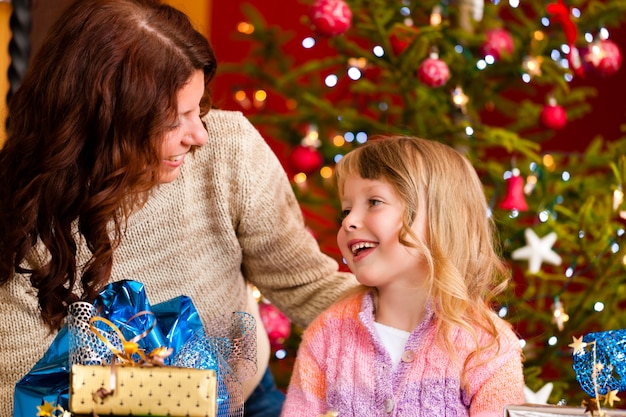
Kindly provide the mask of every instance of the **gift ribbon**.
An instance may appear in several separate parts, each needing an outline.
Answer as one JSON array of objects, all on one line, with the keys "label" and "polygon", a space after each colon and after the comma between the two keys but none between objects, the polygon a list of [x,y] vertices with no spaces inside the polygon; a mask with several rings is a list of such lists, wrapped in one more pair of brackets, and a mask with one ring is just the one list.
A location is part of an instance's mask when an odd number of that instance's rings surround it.
[{"label": "gift ribbon", "polygon": [[[118,358],[125,364],[134,365],[144,365],[146,364],[160,366],[164,366],[164,360],[173,352],[172,348],[159,347],[154,349],[147,356],[144,352],[144,350],[139,348],[138,341],[147,336],[157,323],[155,319],[150,326],[145,331],[129,340],[126,339],[120,329],[113,323],[109,320],[103,317],[96,316],[91,318],[89,322],[90,329],[114,354]],[[122,350],[115,347],[101,332],[94,324],[97,321],[102,322],[111,328],[118,336],[122,343]],[[141,311],[128,319],[127,323],[143,315],[150,315],[154,316],[154,313],[147,311]],[[132,360],[135,353],[140,357],[139,361]]]},{"label": "gift ribbon", "polygon": [[[147,336],[156,324],[156,318],[145,331],[129,340],[126,339],[120,329],[113,323],[109,320],[103,317],[96,316],[91,318],[89,322],[90,329],[114,354],[118,358],[125,364],[134,366],[143,365],[163,366],[166,358],[172,353],[173,349],[162,347],[156,348],[147,355],[139,347],[137,342]],[[115,370],[116,360],[113,360],[110,367],[111,371],[109,390],[103,387],[93,393],[93,400],[103,399],[113,394],[116,386],[116,374]],[[103,323],[112,329],[118,336],[122,343],[122,351],[114,346],[111,342],[94,324],[99,321]],[[126,324],[139,317],[145,315],[155,315],[150,311],[142,311],[128,318]],[[138,361],[133,360],[133,355],[138,355],[141,359]]]}]

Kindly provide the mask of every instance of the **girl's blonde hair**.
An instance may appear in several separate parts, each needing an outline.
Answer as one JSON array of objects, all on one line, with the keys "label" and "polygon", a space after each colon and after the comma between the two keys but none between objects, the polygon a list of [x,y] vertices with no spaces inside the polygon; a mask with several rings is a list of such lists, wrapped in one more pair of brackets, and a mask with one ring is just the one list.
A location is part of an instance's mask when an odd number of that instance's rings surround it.
[{"label": "girl's blonde hair", "polygon": [[[360,178],[387,181],[391,185],[406,204],[402,227],[399,238],[402,244],[420,249],[428,266],[429,271],[426,281],[438,330],[438,339],[454,358],[453,333],[459,327],[472,335],[476,343],[476,350],[465,362],[464,369],[471,360],[481,358],[473,364],[483,363],[482,353],[499,345],[491,303],[494,297],[505,289],[510,277],[510,271],[496,251],[495,226],[489,210],[481,181],[468,159],[451,147],[438,142],[414,137],[394,136],[374,138],[349,153],[337,164],[335,174],[339,195],[343,195],[345,178],[357,174]],[[428,227],[427,242],[414,234],[410,228],[419,210],[427,210]],[[490,343],[479,342],[477,328],[482,329],[492,336]]]}]

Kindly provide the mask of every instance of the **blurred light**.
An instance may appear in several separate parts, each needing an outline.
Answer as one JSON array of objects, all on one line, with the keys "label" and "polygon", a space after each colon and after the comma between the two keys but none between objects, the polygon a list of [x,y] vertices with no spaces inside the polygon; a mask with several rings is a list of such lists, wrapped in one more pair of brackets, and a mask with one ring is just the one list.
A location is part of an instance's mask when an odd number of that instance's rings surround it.
[{"label": "blurred light", "polygon": [[547,17],[542,17],[541,20],[541,24],[545,27],[549,27],[550,25],[550,19]]},{"label": "blurred light", "polygon": [[476,66],[479,70],[484,70],[486,68],[487,64],[485,61],[485,60],[480,59],[482,60],[477,61]]},{"label": "blurred light", "polygon": [[295,175],[293,181],[297,184],[301,184],[307,181],[307,177],[305,173],[299,173]]},{"label": "blurred light", "polygon": [[557,344],[558,340],[559,339],[555,336],[551,336],[547,341],[548,345],[553,346],[555,346]]},{"label": "blurred light", "polygon": [[337,147],[340,147],[344,145],[345,143],[343,136],[339,135],[335,135],[332,140],[333,144]]},{"label": "blurred light", "polygon": [[467,126],[465,129],[466,135],[468,136],[472,136],[474,134],[474,130],[471,126]]},{"label": "blurred light", "polygon": [[565,272],[565,276],[569,278],[571,278],[573,274],[573,270],[574,271],[572,267],[568,267]]},{"label": "blurred light", "polygon": [[620,247],[618,243],[612,243],[611,247],[611,251],[614,253],[618,253],[620,249]]},{"label": "blurred light", "polygon": [[266,91],[262,90],[257,90],[254,95],[254,99],[260,102],[262,102],[266,100],[267,99],[267,95]]},{"label": "blurred light", "polygon": [[457,44],[454,48],[455,52],[459,53],[459,54],[463,53],[464,49],[462,45]]},{"label": "blurred light", "polygon": [[305,49],[309,49],[315,46],[316,42],[314,38],[312,37],[307,37],[302,40],[302,45]]},{"label": "blurred light", "polygon": [[253,25],[247,22],[240,22],[237,26],[237,31],[241,33],[249,35],[253,33],[255,29]]},{"label": "blurred light", "polygon": [[595,311],[600,312],[604,310],[604,304],[601,302],[596,302],[593,307]]},{"label": "blurred light", "polygon": [[440,25],[442,21],[441,8],[439,5],[435,5],[437,6],[434,6],[430,16],[430,25],[432,26],[436,26]]},{"label": "blurred light", "polygon": [[622,236],[624,235],[624,229],[620,228],[621,229],[618,229],[616,233],[617,233],[617,235],[621,237]]},{"label": "blurred light", "polygon": [[372,49],[372,50],[375,56],[379,57],[383,57],[384,55],[384,50],[382,46],[378,45]]},{"label": "blurred light", "polygon": [[587,43],[592,43],[594,38],[592,34],[587,32],[587,33],[584,34],[584,38]]},{"label": "blurred light", "polygon": [[566,82],[571,82],[573,79],[573,75],[568,73],[564,75],[564,78]]},{"label": "blurred light", "polygon": [[501,318],[503,318],[507,316],[508,312],[508,308],[506,306],[502,306],[504,307],[501,307],[498,313],[498,316]]},{"label": "blurred light", "polygon": [[407,17],[405,16],[410,16],[410,9],[407,7],[401,7],[400,9],[400,13],[401,15]]},{"label": "blurred light", "polygon": [[519,339],[520,347],[523,348],[526,346],[526,341],[523,339]]},{"label": "blurred light", "polygon": [[543,31],[537,30],[533,32],[533,38],[538,41],[542,41],[545,37],[545,35]]},{"label": "blurred light", "polygon": [[579,238],[582,239],[585,237],[585,233],[584,230],[579,230],[578,235]]},{"label": "blurred light", "polygon": [[545,223],[546,222],[549,220],[549,211],[545,210],[544,210],[539,213],[538,217],[540,221]]},{"label": "blurred light", "polygon": [[606,40],[609,39],[609,32],[607,29],[607,28],[602,27],[600,30],[599,35],[600,39]]},{"label": "blurred light", "polygon": [[325,166],[320,169],[320,175],[322,178],[329,179],[331,178],[333,174],[333,170],[331,167]]},{"label": "blurred light", "polygon": [[572,7],[571,10],[571,14],[576,18],[580,18],[581,16],[581,10],[576,7]]},{"label": "blurred light", "polygon": [[353,80],[358,80],[362,75],[361,71],[359,69],[355,67],[350,67],[347,72],[349,77]]},{"label": "blurred light", "polygon": [[358,132],[356,136],[356,138],[357,142],[361,144],[365,143],[368,139],[368,137],[367,133],[363,132]]},{"label": "blurred light", "polygon": [[494,64],[495,62],[495,58],[491,55],[486,55],[484,59],[487,64],[490,65]]},{"label": "blurred light", "polygon": [[550,54],[551,59],[555,61],[557,61],[561,58],[561,54],[560,53],[557,49],[553,49]]},{"label": "blurred light", "polygon": [[519,7],[520,4],[519,0],[509,0],[509,4],[512,8],[516,8]]},{"label": "blurred light", "polygon": [[379,110],[383,111],[387,111],[389,108],[389,107],[388,103],[384,102],[380,102],[378,106]]},{"label": "blurred light", "polygon": [[343,157],[343,155],[341,154],[337,154],[333,159],[335,163],[338,163]]},{"label": "blurred light", "polygon": [[275,357],[280,360],[285,358],[287,354],[285,349],[278,349],[275,353]]},{"label": "blurred light", "polygon": [[571,52],[571,49],[569,45],[567,44],[562,44],[560,48],[563,53],[567,54]]},{"label": "blurred light", "polygon": [[570,180],[571,178],[570,173],[568,171],[564,171],[562,174],[562,180],[566,182]]},{"label": "blurred light", "polygon": [[336,86],[338,82],[338,77],[334,74],[330,74],[325,78],[324,82],[327,87],[331,88]]},{"label": "blurred light", "polygon": [[522,75],[522,81],[526,83],[529,83],[531,80],[531,76],[529,74],[525,73],[523,74]]},{"label": "blurred light", "polygon": [[519,212],[517,209],[512,209],[509,214],[509,218],[513,219],[518,217],[520,213]]},{"label": "blurred light", "polygon": [[553,170],[555,167],[553,156],[550,154],[545,154],[542,159],[543,164],[550,170]]},{"label": "blurred light", "polygon": [[344,140],[345,138],[346,142],[353,142],[355,138],[354,134],[351,132],[346,132],[344,135]]}]

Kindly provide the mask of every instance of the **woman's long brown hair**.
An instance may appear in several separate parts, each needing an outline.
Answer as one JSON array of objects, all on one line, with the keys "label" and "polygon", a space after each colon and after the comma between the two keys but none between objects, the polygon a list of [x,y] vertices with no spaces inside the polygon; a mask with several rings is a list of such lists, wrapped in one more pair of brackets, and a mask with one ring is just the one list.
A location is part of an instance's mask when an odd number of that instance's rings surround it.
[{"label": "woman's long brown hair", "polygon": [[[66,10],[52,28],[23,81],[9,103],[9,128],[7,141],[0,151],[0,285],[6,284],[16,273],[26,274],[37,293],[42,317],[51,330],[61,327],[69,304],[79,299],[93,300],[108,281],[112,269],[114,249],[120,241],[126,218],[143,203],[158,182],[160,144],[177,111],[176,94],[198,69],[205,72],[205,92],[201,105],[202,115],[207,112],[211,104],[209,85],[216,71],[216,61],[209,43],[192,25],[183,13],[156,0],[78,0]],[[83,239],[93,255],[87,265],[76,265],[78,239]],[[35,254],[41,261],[26,269],[25,261]],[[73,292],[80,281],[82,296]]]}]

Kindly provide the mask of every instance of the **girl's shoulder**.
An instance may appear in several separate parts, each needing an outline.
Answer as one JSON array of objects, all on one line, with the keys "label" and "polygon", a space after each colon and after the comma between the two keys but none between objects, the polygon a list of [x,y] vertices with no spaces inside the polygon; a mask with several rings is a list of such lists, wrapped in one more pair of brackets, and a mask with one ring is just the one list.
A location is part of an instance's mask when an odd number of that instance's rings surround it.
[{"label": "girl's shoulder", "polygon": [[311,323],[307,329],[308,333],[317,332],[321,330],[328,331],[332,329],[344,327],[347,322],[358,322],[360,313],[362,309],[364,300],[368,293],[354,293],[340,299],[325,310]]}]

